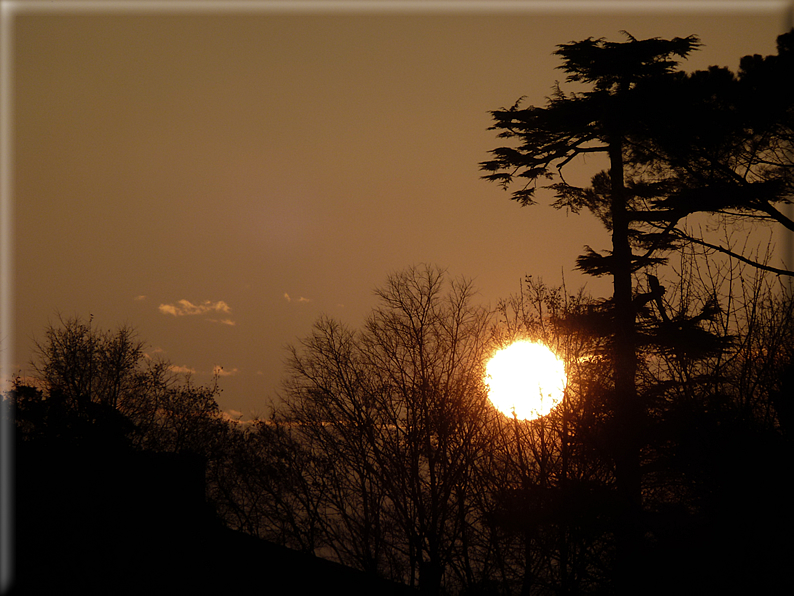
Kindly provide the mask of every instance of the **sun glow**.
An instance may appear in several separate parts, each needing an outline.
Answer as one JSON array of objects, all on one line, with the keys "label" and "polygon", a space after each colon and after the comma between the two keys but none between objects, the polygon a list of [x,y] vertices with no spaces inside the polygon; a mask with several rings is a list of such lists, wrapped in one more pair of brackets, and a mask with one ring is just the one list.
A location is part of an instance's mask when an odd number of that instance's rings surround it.
[{"label": "sun glow", "polygon": [[496,352],[486,365],[485,382],[488,388],[488,396],[493,405],[506,416],[526,420],[532,420],[546,415],[561,402],[567,380],[564,363],[546,345],[529,341],[517,341]]}]

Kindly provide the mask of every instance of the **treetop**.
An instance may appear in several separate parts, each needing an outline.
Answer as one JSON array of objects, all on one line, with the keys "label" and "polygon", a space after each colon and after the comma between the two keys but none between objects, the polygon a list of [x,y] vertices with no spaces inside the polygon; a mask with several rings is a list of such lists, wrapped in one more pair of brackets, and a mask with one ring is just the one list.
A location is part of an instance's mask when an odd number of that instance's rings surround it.
[{"label": "treetop", "polygon": [[702,45],[694,34],[684,38],[678,37],[668,40],[656,37],[642,40],[638,40],[624,31],[629,40],[625,42],[610,42],[603,39],[588,38],[581,41],[558,45],[558,50],[553,53],[562,57],[564,63],[558,68],[568,73],[567,81],[593,83],[596,91],[613,90],[617,86],[629,85],[641,79],[656,77],[671,73],[680,61],[673,57],[684,59],[693,51]]}]

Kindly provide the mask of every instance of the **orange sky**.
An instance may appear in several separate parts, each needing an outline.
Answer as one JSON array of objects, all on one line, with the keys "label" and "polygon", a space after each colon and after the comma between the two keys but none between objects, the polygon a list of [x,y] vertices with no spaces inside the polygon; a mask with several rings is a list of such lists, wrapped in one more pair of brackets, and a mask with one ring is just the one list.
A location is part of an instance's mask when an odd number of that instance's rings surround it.
[{"label": "orange sky", "polygon": [[[529,103],[542,104],[557,79],[564,78],[552,53],[556,45],[593,36],[619,41],[625,29],[636,38],[698,35],[705,46],[686,63],[687,70],[715,64],[736,68],[742,55],[775,53],[775,37],[792,26],[782,3],[747,2],[728,3],[577,3],[515,3],[516,9],[496,11],[476,2],[451,4],[432,12],[370,2],[308,6],[277,12],[254,2],[250,10],[232,9],[222,3],[160,3],[167,11],[116,10],[110,1],[99,11],[77,3],[23,3],[13,16],[14,187],[15,347],[12,370],[29,373],[30,347],[56,313],[92,315],[102,328],[128,321],[155,350],[205,383],[216,366],[224,366],[222,408],[263,414],[278,388],[285,345],[309,333],[312,322],[323,312],[358,327],[374,303],[373,289],[391,272],[422,261],[447,266],[452,274],[473,277],[485,304],[515,293],[525,273],[576,289],[586,282],[593,293],[608,294],[608,285],[581,277],[572,267],[584,244],[606,248],[606,235],[588,215],[568,216],[542,204],[522,209],[496,186],[480,180],[478,165],[499,142],[491,130],[488,110],[509,106],[523,94]],[[583,177],[596,162],[579,165]]]}]

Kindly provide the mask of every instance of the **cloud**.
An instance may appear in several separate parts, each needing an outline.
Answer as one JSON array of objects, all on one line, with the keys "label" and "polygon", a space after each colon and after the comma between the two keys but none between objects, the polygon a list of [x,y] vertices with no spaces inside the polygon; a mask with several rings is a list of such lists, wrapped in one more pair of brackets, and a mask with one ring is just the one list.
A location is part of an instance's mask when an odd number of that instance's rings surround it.
[{"label": "cloud", "polygon": [[152,354],[157,354],[164,353],[164,351],[161,347],[157,347],[155,348],[149,352],[144,352],[144,357],[151,360],[153,358]]},{"label": "cloud", "polygon": [[238,420],[242,417],[243,413],[239,411],[234,409],[231,409],[224,411],[221,413],[227,416],[236,420]]},{"label": "cloud", "polygon": [[136,301],[142,301],[146,299],[148,297],[144,295],[141,295],[134,297],[135,302]]},{"label": "cloud", "polygon": [[235,375],[240,371],[236,368],[234,368],[229,371],[225,370],[222,366],[216,365],[213,369],[213,374],[222,377]]},{"label": "cloud", "polygon": [[208,322],[217,323],[223,324],[231,326],[235,326],[236,322],[230,319],[220,319],[222,320],[214,319],[206,319]]},{"label": "cloud", "polygon": [[[302,296],[297,299],[298,304],[299,303],[307,303],[313,301],[310,299]],[[292,302],[292,298],[289,294],[285,292],[282,297],[288,302]]]},{"label": "cloud", "polygon": [[253,420],[243,420],[243,413],[237,410],[232,409],[225,411],[221,411],[219,415],[221,419],[227,423],[236,426],[239,430],[244,430],[255,427],[257,421]]},{"label": "cloud", "polygon": [[231,312],[231,308],[223,301],[214,302],[207,300],[199,304],[194,304],[187,300],[183,299],[174,304],[160,304],[158,308],[161,313],[175,316],[196,315],[204,314],[208,312],[222,312],[227,313]]},{"label": "cloud", "polygon": [[167,368],[171,371],[180,374],[195,374],[195,369],[185,366],[176,365],[172,365]]}]

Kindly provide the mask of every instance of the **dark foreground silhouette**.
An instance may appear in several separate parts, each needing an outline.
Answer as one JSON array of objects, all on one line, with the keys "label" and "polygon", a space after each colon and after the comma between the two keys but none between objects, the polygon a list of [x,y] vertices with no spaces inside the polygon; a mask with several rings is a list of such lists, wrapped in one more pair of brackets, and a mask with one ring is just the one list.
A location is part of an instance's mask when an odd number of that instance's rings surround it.
[{"label": "dark foreground silhouette", "polygon": [[204,498],[204,462],[200,456],[136,451],[105,440],[85,440],[81,445],[61,440],[19,443],[17,447],[16,484],[16,580],[11,594],[56,594],[63,593],[131,595],[136,594],[409,594],[408,589],[317,557],[293,551],[224,527]]}]

